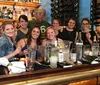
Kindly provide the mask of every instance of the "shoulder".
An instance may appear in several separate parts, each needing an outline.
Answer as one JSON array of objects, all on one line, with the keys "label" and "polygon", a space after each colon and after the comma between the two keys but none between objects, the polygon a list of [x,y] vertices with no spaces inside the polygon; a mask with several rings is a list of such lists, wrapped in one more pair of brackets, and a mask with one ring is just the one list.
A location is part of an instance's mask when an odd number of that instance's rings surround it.
[{"label": "shoulder", "polygon": [[42,23],[48,26],[50,26],[50,23],[47,21],[43,21]]},{"label": "shoulder", "polygon": [[29,23],[33,23],[36,22],[36,19],[33,19],[29,21]]},{"label": "shoulder", "polygon": [[8,39],[4,36],[1,36],[0,39],[0,47],[7,44],[8,43]]},{"label": "shoulder", "polygon": [[18,41],[17,46],[21,46],[24,47],[27,41],[26,37],[25,39],[22,39]]},{"label": "shoulder", "polygon": [[44,39],[43,41],[42,39],[42,46],[46,46],[47,40],[48,39]]},{"label": "shoulder", "polygon": [[90,31],[90,33],[95,35],[97,33],[94,31]]},{"label": "shoulder", "polygon": [[42,42],[42,43],[47,42],[47,39],[43,39]]},{"label": "shoulder", "polygon": [[58,38],[58,41],[64,41],[62,39]]}]

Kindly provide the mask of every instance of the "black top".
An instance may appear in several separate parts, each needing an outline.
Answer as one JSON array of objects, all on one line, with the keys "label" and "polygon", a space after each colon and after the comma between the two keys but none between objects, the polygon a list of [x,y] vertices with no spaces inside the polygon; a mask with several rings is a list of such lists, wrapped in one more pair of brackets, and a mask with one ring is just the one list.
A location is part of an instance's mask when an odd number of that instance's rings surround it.
[{"label": "black top", "polygon": [[76,31],[75,30],[73,31],[68,31],[65,27],[62,32],[60,30],[59,32],[57,36],[57,37],[63,39],[61,40],[65,40],[72,41],[74,43],[76,35]]},{"label": "black top", "polygon": [[28,37],[28,33],[26,34],[19,30],[17,31],[16,42],[17,42],[22,39],[25,38],[26,38]]},{"label": "black top", "polygon": [[[86,45],[90,45],[90,44],[86,37],[86,33],[82,32],[82,36],[83,44]],[[91,31],[89,32],[91,36],[90,40],[91,39],[93,42],[94,36],[96,36],[96,35],[95,31]]]}]

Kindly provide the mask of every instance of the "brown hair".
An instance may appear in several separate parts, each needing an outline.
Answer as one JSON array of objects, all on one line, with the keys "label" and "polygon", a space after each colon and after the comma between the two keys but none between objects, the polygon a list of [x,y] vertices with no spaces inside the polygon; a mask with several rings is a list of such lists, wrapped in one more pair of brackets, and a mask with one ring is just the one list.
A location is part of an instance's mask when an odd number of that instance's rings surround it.
[{"label": "brown hair", "polygon": [[32,30],[35,28],[38,28],[40,32],[40,34],[38,38],[37,39],[37,43],[36,41],[37,45],[41,45],[40,36],[41,36],[41,32],[38,26],[34,26],[31,30],[31,31],[29,31],[27,42],[27,45],[30,45],[32,40]]},{"label": "brown hair", "polygon": [[11,24],[14,28],[14,26],[13,22],[4,22],[2,26],[3,32],[5,30],[5,26],[9,24]]}]

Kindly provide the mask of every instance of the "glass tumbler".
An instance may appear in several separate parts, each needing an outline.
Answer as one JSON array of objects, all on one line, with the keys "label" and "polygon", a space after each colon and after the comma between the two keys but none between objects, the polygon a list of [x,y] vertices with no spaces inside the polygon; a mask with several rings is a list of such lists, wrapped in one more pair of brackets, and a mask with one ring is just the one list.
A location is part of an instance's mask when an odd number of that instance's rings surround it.
[{"label": "glass tumbler", "polygon": [[32,49],[28,49],[28,54],[26,55],[27,59],[27,61],[26,65],[27,71],[29,71],[34,70],[33,66],[36,59],[36,49],[34,48],[30,48]]}]

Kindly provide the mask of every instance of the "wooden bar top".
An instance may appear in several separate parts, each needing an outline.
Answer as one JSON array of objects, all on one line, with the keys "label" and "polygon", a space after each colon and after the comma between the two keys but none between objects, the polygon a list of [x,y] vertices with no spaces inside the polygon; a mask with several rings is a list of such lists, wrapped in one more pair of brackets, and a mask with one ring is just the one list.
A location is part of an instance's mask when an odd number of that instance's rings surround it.
[{"label": "wooden bar top", "polygon": [[26,72],[18,74],[16,74],[4,75],[0,76],[0,84],[3,85],[56,85],[60,84],[60,85],[64,84],[68,84],[73,82],[82,81],[82,80],[94,78],[98,76],[99,74],[100,76],[100,64],[93,64],[91,65],[80,65],[67,68],[51,68],[39,70],[35,70],[30,72]]}]

